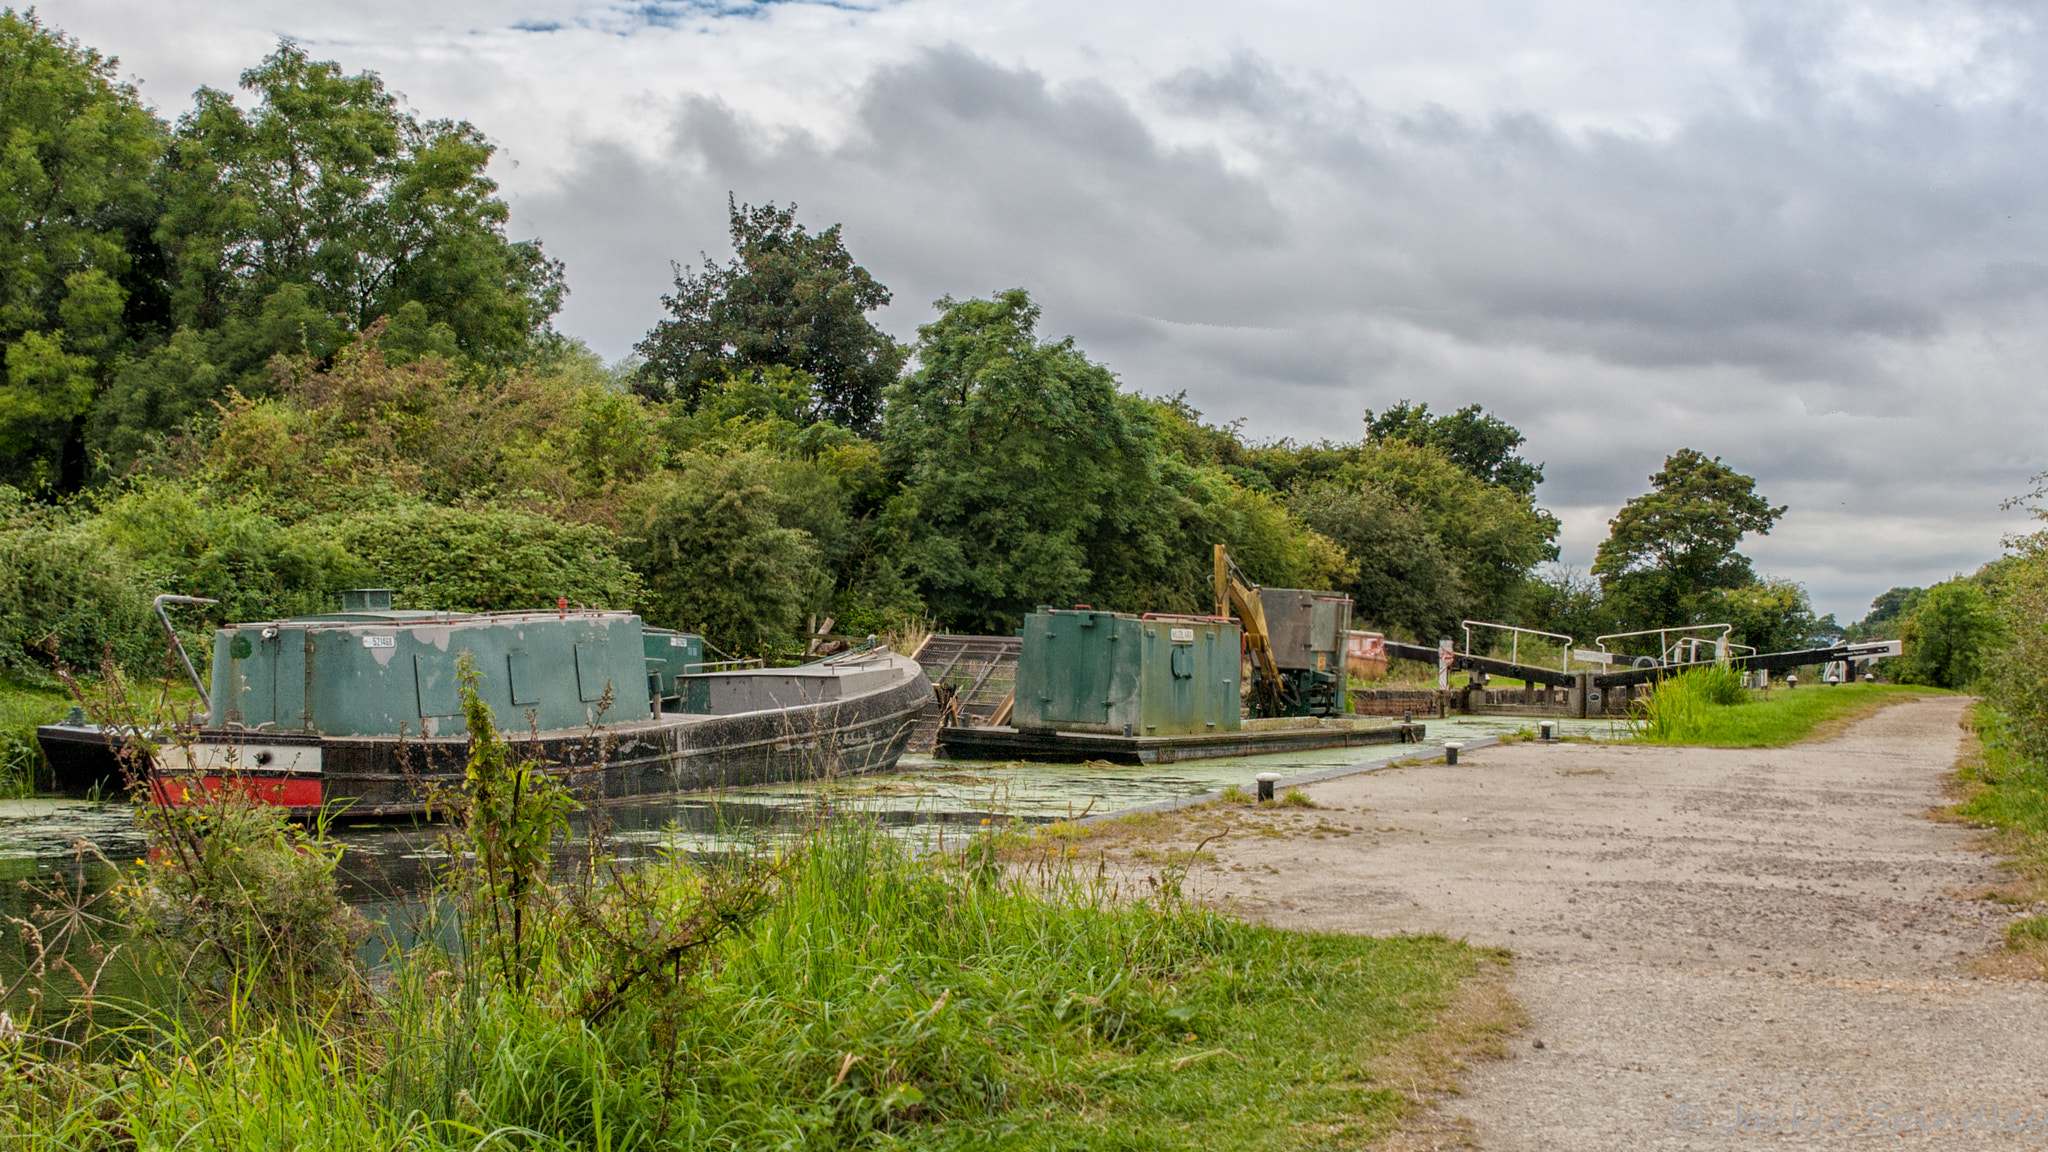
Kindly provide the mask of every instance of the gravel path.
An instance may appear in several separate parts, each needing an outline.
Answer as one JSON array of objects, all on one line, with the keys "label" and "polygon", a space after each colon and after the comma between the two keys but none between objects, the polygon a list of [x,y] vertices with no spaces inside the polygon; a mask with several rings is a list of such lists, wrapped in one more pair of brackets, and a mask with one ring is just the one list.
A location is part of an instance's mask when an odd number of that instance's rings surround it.
[{"label": "gravel path", "polygon": [[1291,836],[1234,835],[1212,846],[1219,868],[1203,870],[1202,885],[1280,927],[1374,933],[1437,932],[1515,951],[1514,989],[1533,1021],[1507,1060],[1475,1066],[1445,1111],[1469,1119],[1444,1135],[1488,1150],[1727,1149],[1883,1139],[1883,1147],[2048,1147],[2048,990],[2041,982],[1975,976],[1968,961],[1995,951],[2009,910],[1965,895],[1998,879],[1994,860],[1971,848],[1971,830],[1925,819],[1958,752],[1963,701],[1950,696],[1893,706],[1829,742],[1760,751],[1520,744],[1469,753],[1458,767],[1430,766],[1342,778],[1307,789],[1329,811],[1308,813]]}]

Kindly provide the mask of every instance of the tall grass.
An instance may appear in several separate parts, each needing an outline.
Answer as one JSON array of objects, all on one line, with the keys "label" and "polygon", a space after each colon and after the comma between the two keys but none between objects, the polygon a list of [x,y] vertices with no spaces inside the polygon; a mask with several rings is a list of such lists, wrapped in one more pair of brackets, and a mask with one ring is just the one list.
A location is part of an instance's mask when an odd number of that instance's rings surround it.
[{"label": "tall grass", "polygon": [[[771,860],[772,902],[723,938],[674,997],[641,990],[607,1015],[585,1012],[591,983],[606,973],[600,949],[565,916],[540,917],[532,976],[522,985],[429,947],[408,955],[360,1016],[255,1016],[207,1037],[152,1017],[86,1042],[95,1058],[16,1043],[17,1076],[0,1081],[0,1141],[29,1148],[753,1148],[1295,1148],[1359,1142],[1387,1129],[1404,1106],[1401,1093],[1362,1082],[1370,1059],[1428,1022],[1478,960],[1470,948],[1437,938],[1326,938],[1258,928],[1183,900],[1171,875],[1134,894],[1117,892],[1086,871],[1044,870],[1028,882],[984,855],[920,856],[870,822],[849,818],[820,825]],[[648,867],[675,890],[674,908],[702,908],[691,893],[716,880],[709,865],[673,856]]]},{"label": "tall grass", "polygon": [[1637,738],[1654,742],[1681,743],[1697,739],[1705,733],[1713,721],[1717,711],[1747,703],[1749,699],[1738,672],[1727,666],[1709,665],[1688,670],[1657,682],[1650,694],[1632,705],[1629,722]]}]

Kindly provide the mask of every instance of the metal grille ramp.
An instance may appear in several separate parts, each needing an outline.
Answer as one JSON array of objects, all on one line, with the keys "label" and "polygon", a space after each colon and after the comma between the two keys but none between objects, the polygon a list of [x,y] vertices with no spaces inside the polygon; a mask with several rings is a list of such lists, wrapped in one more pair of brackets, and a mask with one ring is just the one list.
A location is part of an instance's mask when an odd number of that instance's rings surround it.
[{"label": "metal grille ramp", "polygon": [[[986,724],[1015,687],[1017,667],[1021,652],[1021,639],[1013,636],[978,636],[939,634],[931,635],[914,655],[933,685],[951,688],[959,717],[950,723],[968,725]],[[927,755],[933,750],[941,720],[941,704],[936,698],[918,715],[907,750]]]}]

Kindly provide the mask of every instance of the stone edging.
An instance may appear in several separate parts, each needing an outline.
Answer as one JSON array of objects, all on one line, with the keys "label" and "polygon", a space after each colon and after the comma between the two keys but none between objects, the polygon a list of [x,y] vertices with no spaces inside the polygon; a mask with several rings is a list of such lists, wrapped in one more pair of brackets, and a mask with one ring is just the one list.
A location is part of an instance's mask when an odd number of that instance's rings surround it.
[{"label": "stone edging", "polygon": [[[1442,752],[1440,743],[1436,757],[1425,757],[1411,753],[1386,757],[1276,781],[1275,790],[1295,787],[1368,772],[1382,770],[1396,763],[1420,759],[1441,762]],[[1075,819],[1071,823],[1086,825],[1138,814],[1165,812],[1217,802],[1223,797],[1220,790]],[[1487,736],[1463,740],[1461,752],[1470,752],[1500,744],[1500,737]],[[1427,745],[1408,745],[1419,750]]]}]

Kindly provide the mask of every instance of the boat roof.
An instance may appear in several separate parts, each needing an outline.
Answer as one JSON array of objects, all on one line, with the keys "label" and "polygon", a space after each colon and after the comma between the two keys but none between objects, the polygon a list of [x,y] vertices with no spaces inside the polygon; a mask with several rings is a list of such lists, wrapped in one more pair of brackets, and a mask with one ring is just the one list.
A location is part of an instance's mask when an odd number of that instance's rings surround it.
[{"label": "boat roof", "polygon": [[630,617],[633,613],[617,610],[575,608],[567,611],[543,609],[485,612],[461,612],[418,610],[382,610],[326,613],[263,621],[247,621],[226,625],[229,629],[280,626],[316,628],[320,627],[490,624],[510,624],[556,620]]}]

